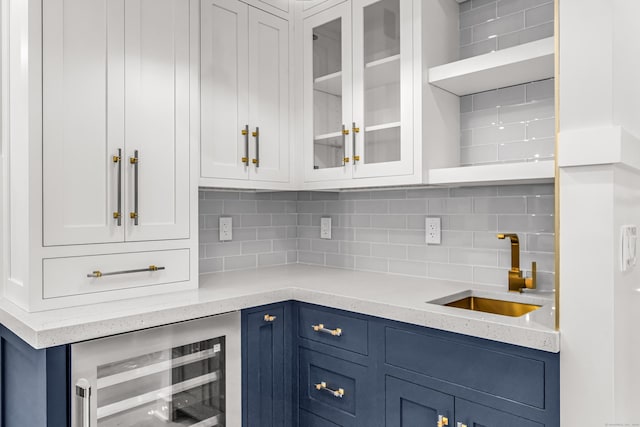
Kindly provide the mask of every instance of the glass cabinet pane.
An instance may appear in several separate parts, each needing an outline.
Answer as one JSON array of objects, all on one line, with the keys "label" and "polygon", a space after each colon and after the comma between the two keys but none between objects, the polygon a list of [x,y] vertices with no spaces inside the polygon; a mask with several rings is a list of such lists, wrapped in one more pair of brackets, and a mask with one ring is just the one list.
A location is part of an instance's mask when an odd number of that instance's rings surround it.
[{"label": "glass cabinet pane", "polygon": [[400,5],[400,0],[383,0],[364,7],[363,11],[364,51],[363,77],[364,81],[364,156],[363,161],[367,164],[401,161],[401,140],[400,136],[401,108]]},{"label": "glass cabinet pane", "polygon": [[133,427],[174,426],[187,426],[208,427],[225,425],[224,369],[225,365],[225,337],[220,337],[143,355],[103,365],[97,367],[97,412],[98,426],[103,427],[129,426]]},{"label": "glass cabinet pane", "polygon": [[338,18],[322,25],[313,28],[313,95],[314,169],[321,169],[339,167],[343,166],[344,152],[344,144],[342,136],[342,117],[343,113],[342,86],[342,19]]}]

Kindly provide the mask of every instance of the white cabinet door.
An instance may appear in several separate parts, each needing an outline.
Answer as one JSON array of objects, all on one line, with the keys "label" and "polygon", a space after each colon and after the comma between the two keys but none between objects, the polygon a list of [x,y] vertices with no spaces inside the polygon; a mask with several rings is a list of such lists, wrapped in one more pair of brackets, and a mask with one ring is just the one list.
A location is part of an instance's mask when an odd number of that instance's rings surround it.
[{"label": "white cabinet door", "polygon": [[101,0],[48,0],[43,3],[43,89],[43,210],[44,246],[114,242],[123,240],[124,221],[119,227],[114,215],[118,210],[118,169],[125,164],[114,163],[112,157],[124,148],[122,91],[123,87],[124,2]]},{"label": "white cabinet door", "polygon": [[352,177],[350,131],[352,120],[351,3],[344,3],[305,19],[303,35],[304,49],[304,174],[306,182],[348,179]]},{"label": "white cabinet door", "polygon": [[289,40],[288,36],[289,22],[255,8],[249,8],[249,114],[251,130],[250,155],[252,162],[250,166],[249,176],[251,180],[289,182]]},{"label": "white cabinet door", "polygon": [[248,71],[249,67],[248,54],[248,6],[236,0],[202,0],[201,5],[201,122],[200,175],[207,178],[247,179],[250,164],[249,147],[251,136],[248,131],[249,123],[248,98]]},{"label": "white cabinet door", "polygon": [[[125,92],[126,183],[126,240],[133,241],[189,238],[190,187],[189,110],[189,2],[181,0],[126,0],[125,5]],[[137,157],[136,164],[130,161]]]},{"label": "white cabinet door", "polygon": [[401,0],[353,0],[353,71],[354,121],[356,130],[353,134],[354,158],[354,178],[408,175],[414,173],[414,141],[412,121],[413,108],[412,27],[412,2]]}]

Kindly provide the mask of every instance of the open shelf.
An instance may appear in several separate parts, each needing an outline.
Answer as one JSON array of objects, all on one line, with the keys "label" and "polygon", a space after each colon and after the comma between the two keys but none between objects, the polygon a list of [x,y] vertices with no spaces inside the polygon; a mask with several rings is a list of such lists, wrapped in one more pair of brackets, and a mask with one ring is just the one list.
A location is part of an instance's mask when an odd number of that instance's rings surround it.
[{"label": "open shelf", "polygon": [[501,50],[435,67],[429,68],[429,83],[459,96],[466,95],[529,82],[554,77],[554,61],[555,51],[554,36],[544,39]]},{"label": "open shelf", "polygon": [[365,64],[365,89],[367,89],[395,84],[399,84],[400,80],[400,55],[398,54]]},{"label": "open shelf", "polygon": [[387,123],[371,126],[369,126],[365,127],[365,132],[372,132],[387,129],[399,127],[401,126],[401,122],[390,122],[392,123]]},{"label": "open shelf", "polygon": [[314,90],[316,90],[333,95],[338,96],[342,96],[342,73],[343,72],[339,71],[334,73],[319,77],[314,80]]},{"label": "open shelf", "polygon": [[342,132],[337,132],[329,133],[325,134],[317,135],[314,137],[314,141],[324,140],[334,138],[340,137],[342,136]]},{"label": "open shelf", "polygon": [[553,182],[555,175],[555,160],[544,160],[546,161],[530,162],[507,163],[473,166],[459,167],[439,169],[433,169],[429,171],[429,184],[434,185],[478,185],[501,184],[532,183],[546,183]]}]

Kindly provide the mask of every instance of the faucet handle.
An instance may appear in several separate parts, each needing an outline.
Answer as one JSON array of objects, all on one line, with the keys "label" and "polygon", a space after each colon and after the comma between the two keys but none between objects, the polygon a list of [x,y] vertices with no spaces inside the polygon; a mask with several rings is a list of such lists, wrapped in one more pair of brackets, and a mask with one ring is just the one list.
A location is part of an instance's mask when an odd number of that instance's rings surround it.
[{"label": "faucet handle", "polygon": [[529,278],[525,278],[525,287],[529,289],[536,289],[537,279],[537,264],[534,260],[534,262],[532,262],[532,266],[531,277]]}]

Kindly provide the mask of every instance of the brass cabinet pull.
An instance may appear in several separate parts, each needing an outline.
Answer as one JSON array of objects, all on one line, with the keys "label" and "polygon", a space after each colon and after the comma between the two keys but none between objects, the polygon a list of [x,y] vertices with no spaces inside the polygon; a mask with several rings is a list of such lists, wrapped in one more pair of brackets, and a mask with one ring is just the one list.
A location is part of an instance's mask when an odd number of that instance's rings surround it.
[{"label": "brass cabinet pull", "polygon": [[255,139],[256,153],[256,158],[252,159],[252,163],[254,164],[256,168],[260,168],[260,136],[259,127],[256,127],[255,132],[252,133],[252,135]]},{"label": "brass cabinet pull", "polygon": [[153,272],[161,270],[165,270],[165,267],[156,266],[151,264],[149,267],[140,269],[126,270],[121,271],[109,272],[104,273],[98,270],[94,271],[91,273],[87,274],[87,278],[100,278],[104,276],[110,276],[128,274],[138,273],[145,272]]},{"label": "brass cabinet pull", "polygon": [[349,131],[343,123],[342,128],[342,135],[343,155],[343,166],[346,166],[350,159],[351,158],[347,157],[346,146],[347,143],[346,138],[349,133]]},{"label": "brass cabinet pull", "polygon": [[437,426],[440,427],[448,426],[449,425],[449,421],[447,417],[440,415],[438,415],[438,419]]},{"label": "brass cabinet pull", "polygon": [[113,213],[113,217],[116,221],[118,227],[122,225],[122,156],[122,149],[118,149],[118,154],[112,157],[112,162],[116,164],[118,168],[117,175],[117,210]]},{"label": "brass cabinet pull", "polygon": [[324,324],[320,324],[316,325],[312,325],[313,331],[329,334],[333,336],[338,336],[338,337],[342,335],[342,329],[338,328],[334,329],[329,329],[325,328]]},{"label": "brass cabinet pull", "polygon": [[265,314],[264,317],[264,321],[267,322],[274,322],[277,318],[277,316],[269,315],[270,314]]},{"label": "brass cabinet pull", "polygon": [[134,220],[134,225],[137,226],[139,225],[138,217],[139,189],[139,178],[138,180],[139,170],[138,166],[139,164],[139,151],[135,149],[134,153],[134,157],[130,157],[130,162],[134,167],[134,208],[133,212],[130,212],[130,218]]},{"label": "brass cabinet pull", "polygon": [[467,425],[461,422],[457,422],[457,423],[456,427],[468,427]]},{"label": "brass cabinet pull", "polygon": [[323,382],[316,384],[315,385],[316,390],[330,392],[334,397],[339,398],[343,398],[345,392],[343,388],[338,388],[337,390],[333,390],[327,387],[327,383],[323,381]]},{"label": "brass cabinet pull", "polygon": [[241,160],[246,165],[244,166],[249,166],[249,125],[245,125],[245,127],[241,132],[241,133],[245,138],[245,153]]},{"label": "brass cabinet pull", "polygon": [[360,156],[356,155],[357,150],[356,149],[356,133],[357,135],[360,131],[360,127],[356,127],[356,123],[354,121],[352,124],[352,132],[353,130],[352,137],[352,153],[354,161],[353,163],[355,166],[356,162],[360,161]]}]

